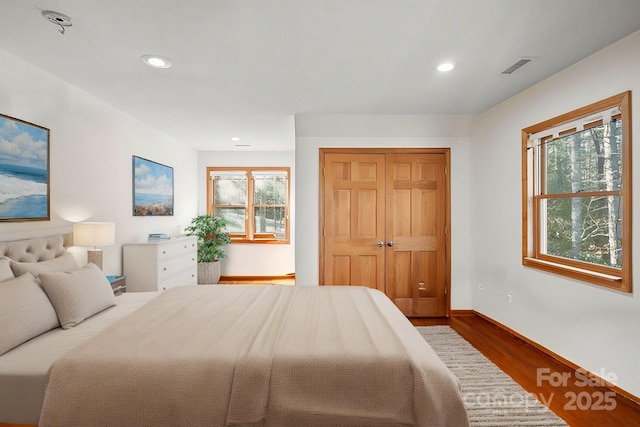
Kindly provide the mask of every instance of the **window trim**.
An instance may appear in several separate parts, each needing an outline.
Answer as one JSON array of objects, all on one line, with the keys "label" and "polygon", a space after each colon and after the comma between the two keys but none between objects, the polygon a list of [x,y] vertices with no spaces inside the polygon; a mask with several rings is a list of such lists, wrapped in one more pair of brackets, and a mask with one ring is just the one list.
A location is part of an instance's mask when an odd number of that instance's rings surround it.
[{"label": "window trim", "polygon": [[[625,292],[632,294],[632,174],[631,91],[627,91],[564,114],[523,129],[521,134],[522,148],[522,265],[597,285]],[[623,173],[621,185],[622,213],[622,237],[621,244],[624,249],[622,256],[622,268],[618,269],[540,253],[540,225],[539,210],[534,191],[534,183],[538,178],[529,149],[532,143],[530,136],[576,120],[583,119],[616,106],[620,109],[622,121],[622,167]],[[593,120],[584,126],[595,126]],[[544,173],[544,166],[540,164],[541,174]]]},{"label": "window trim", "polygon": [[[290,244],[290,171],[291,167],[251,167],[233,166],[231,167],[207,167],[206,171],[207,189],[207,212],[210,216],[215,214],[214,198],[213,193],[214,189],[213,180],[211,177],[211,172],[227,172],[234,171],[247,173],[247,199],[244,206],[246,211],[245,224],[246,233],[228,233],[231,239],[231,243],[277,244]],[[254,222],[250,213],[254,211],[254,185],[252,177],[253,172],[268,172],[271,171],[286,172],[286,177],[285,227],[285,239],[276,239],[269,233],[256,233]]]}]

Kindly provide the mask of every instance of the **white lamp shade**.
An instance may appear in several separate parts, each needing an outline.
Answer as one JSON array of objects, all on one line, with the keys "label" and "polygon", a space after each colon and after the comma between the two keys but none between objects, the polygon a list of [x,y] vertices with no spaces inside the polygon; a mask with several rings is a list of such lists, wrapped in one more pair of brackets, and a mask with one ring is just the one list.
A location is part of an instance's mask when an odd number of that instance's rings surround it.
[{"label": "white lamp shade", "polygon": [[76,246],[89,246],[93,247],[114,245],[115,241],[115,223],[111,222],[82,222],[82,223],[73,223],[73,244]]}]

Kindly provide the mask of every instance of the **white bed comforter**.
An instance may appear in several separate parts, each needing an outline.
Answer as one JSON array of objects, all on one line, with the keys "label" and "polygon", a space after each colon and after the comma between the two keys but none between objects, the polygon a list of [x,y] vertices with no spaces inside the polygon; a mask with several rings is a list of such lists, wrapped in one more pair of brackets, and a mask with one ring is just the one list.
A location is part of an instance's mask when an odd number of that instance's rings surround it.
[{"label": "white bed comforter", "polygon": [[410,323],[382,292],[358,287],[200,286],[173,288],[56,362],[52,367],[40,421],[40,426],[279,426],[466,426],[468,422],[456,379]]}]

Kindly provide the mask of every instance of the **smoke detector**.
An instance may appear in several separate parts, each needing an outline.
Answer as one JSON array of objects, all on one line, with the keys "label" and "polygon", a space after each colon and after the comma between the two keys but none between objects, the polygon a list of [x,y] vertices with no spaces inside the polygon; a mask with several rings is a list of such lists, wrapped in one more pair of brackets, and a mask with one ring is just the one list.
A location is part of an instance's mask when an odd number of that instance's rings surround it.
[{"label": "smoke detector", "polygon": [[46,18],[50,22],[54,24],[59,26],[59,32],[64,35],[65,33],[65,27],[69,27],[73,25],[70,17],[61,13],[54,11],[48,10],[44,10],[46,11],[42,11],[42,16]]}]

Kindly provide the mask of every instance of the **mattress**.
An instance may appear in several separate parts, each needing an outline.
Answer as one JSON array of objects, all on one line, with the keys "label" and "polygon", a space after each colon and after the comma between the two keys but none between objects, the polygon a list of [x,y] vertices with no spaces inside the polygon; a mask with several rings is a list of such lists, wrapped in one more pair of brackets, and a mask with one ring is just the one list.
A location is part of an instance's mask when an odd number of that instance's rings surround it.
[{"label": "mattress", "polygon": [[60,328],[54,329],[35,338],[0,356],[0,422],[5,423],[28,424],[37,425],[44,397],[46,383],[49,369],[54,362],[68,352],[97,334],[118,320],[130,314],[155,297],[158,293],[124,293],[116,298],[116,305],[93,316],[73,328],[66,330]]}]

